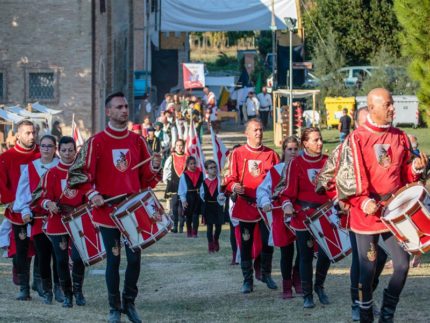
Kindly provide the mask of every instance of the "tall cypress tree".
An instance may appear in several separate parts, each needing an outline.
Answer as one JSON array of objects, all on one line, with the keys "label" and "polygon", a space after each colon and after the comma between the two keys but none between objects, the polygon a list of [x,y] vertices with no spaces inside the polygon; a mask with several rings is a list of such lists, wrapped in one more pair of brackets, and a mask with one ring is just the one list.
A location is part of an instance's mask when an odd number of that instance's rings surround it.
[{"label": "tall cypress tree", "polygon": [[400,39],[402,44],[402,54],[410,58],[411,62],[409,69],[410,76],[419,83],[419,88],[417,95],[420,101],[420,109],[425,112],[423,116],[428,125],[430,121],[430,32],[429,26],[430,16],[430,0],[424,0],[420,1],[412,0],[395,0],[394,5],[398,20],[402,26],[403,30],[400,35]]}]

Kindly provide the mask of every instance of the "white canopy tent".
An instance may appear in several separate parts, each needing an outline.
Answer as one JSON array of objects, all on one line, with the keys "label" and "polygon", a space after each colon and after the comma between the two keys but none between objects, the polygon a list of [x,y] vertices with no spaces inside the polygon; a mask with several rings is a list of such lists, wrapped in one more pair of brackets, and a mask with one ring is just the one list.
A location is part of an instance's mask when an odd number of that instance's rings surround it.
[{"label": "white canopy tent", "polygon": [[31,104],[32,109],[36,110],[37,111],[43,113],[45,113],[53,115],[59,114],[63,112],[64,111],[60,110],[51,109],[45,106],[40,104],[39,102],[34,102],[36,103]]},{"label": "white canopy tent", "polygon": [[4,120],[13,124],[15,124],[27,118],[18,115],[17,114],[7,111],[3,109],[0,109],[0,118],[4,119]]},{"label": "white canopy tent", "polygon": [[297,19],[297,15],[296,0],[220,0],[161,0],[161,9],[160,30],[163,32],[187,32],[210,31],[236,31],[259,30],[270,30],[272,23],[272,3],[274,6],[274,16],[277,29],[287,29],[284,20],[285,17]]}]

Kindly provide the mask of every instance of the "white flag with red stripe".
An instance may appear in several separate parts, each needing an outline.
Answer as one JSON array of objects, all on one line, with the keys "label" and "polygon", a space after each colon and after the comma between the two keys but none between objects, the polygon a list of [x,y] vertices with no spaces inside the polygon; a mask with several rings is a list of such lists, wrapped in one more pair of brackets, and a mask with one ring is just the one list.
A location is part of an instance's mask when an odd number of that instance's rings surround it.
[{"label": "white flag with red stripe", "polygon": [[217,165],[218,169],[218,174],[221,174],[225,164],[228,154],[229,156],[229,151],[226,147],[221,139],[215,133],[212,127],[210,127],[212,144],[213,153],[214,159]]},{"label": "white flag with red stripe", "polygon": [[199,169],[203,172],[204,172],[204,157],[199,139],[193,120],[191,118],[191,121],[188,136],[186,140],[186,144],[185,151],[188,156],[194,156],[196,159],[196,164]]},{"label": "white flag with red stripe", "polygon": [[74,115],[73,113],[72,120],[72,136],[76,143],[77,150],[79,151],[79,149],[83,146],[84,142],[84,140],[78,127],[74,119]]}]

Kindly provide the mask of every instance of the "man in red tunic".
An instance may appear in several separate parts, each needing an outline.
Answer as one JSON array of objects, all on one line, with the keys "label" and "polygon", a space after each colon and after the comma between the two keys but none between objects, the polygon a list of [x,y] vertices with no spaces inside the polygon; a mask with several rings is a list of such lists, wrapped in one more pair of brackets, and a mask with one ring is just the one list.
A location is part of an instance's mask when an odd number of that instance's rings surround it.
[{"label": "man in red tunic", "polygon": [[246,144],[234,150],[230,158],[230,168],[224,180],[226,185],[226,190],[237,195],[237,199],[232,212],[232,218],[238,220],[241,233],[241,266],[244,279],[242,290],[243,293],[250,293],[253,289],[253,277],[252,254],[253,234],[255,225],[259,225],[261,231],[263,246],[261,255],[262,279],[270,289],[276,289],[277,287],[271,276],[271,270],[273,251],[273,247],[268,246],[268,240],[269,232],[257,209],[256,202],[256,190],[272,167],[280,162],[277,154],[271,149],[262,145],[263,137],[263,127],[260,119],[252,119],[247,123],[245,132],[247,139]]},{"label": "man in red tunic", "polygon": [[397,242],[395,238],[380,219],[382,213],[381,206],[388,197],[406,184],[417,180],[426,167],[428,160],[423,153],[411,162],[411,149],[406,133],[392,126],[394,110],[392,95],[386,89],[376,88],[368,93],[368,102],[369,114],[365,123],[350,135],[351,158],[353,175],[355,179],[354,193],[346,192],[342,185],[336,185],[340,196],[349,196],[346,201],[350,204],[351,228],[356,236],[360,269],[359,290],[360,322],[373,322],[373,290],[372,285],[375,278],[375,270],[377,262],[377,244],[380,237],[384,240],[387,248],[393,260],[394,272],[384,293],[380,317],[380,322],[392,322],[400,294],[406,281],[409,267],[409,255]]},{"label": "man in red tunic", "polygon": [[137,286],[140,270],[141,251],[137,250],[133,251],[126,245],[127,266],[122,297],[122,310],[119,288],[119,276],[121,233],[116,227],[110,215],[119,201],[113,201],[108,204],[104,200],[123,194],[135,194],[140,190],[155,186],[161,178],[161,159],[158,155],[154,155],[152,160],[133,170],[134,166],[151,157],[143,136],[128,131],[127,126],[129,115],[128,103],[123,93],[118,92],[108,96],[105,101],[106,114],[110,120],[106,129],[98,133],[89,139],[82,148],[74,164],[69,168],[69,186],[73,188],[79,188],[96,207],[93,212],[94,222],[99,225],[107,255],[106,279],[110,309],[109,322],[120,322],[121,310],[125,313],[132,322],[142,322],[133,304],[138,292]]},{"label": "man in red tunic", "polygon": [[35,129],[33,123],[27,119],[17,124],[17,141],[15,146],[4,153],[0,155],[0,203],[8,205],[5,211],[5,216],[12,224],[13,231],[16,244],[16,253],[15,257],[16,269],[19,278],[20,292],[17,297],[17,300],[30,300],[29,275],[30,264],[28,260],[29,237],[27,235],[27,226],[24,222],[20,213],[16,213],[12,211],[12,207],[15,197],[18,184],[22,169],[30,162],[40,157],[39,149],[36,144]]}]

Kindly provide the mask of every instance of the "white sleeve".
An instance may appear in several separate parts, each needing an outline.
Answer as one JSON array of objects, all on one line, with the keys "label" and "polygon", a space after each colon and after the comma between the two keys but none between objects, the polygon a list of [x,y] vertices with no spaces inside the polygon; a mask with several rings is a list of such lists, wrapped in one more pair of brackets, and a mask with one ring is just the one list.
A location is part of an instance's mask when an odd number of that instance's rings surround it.
[{"label": "white sleeve", "polygon": [[260,110],[260,102],[257,97],[256,99],[255,97],[254,102],[256,109],[256,111],[259,112]]},{"label": "white sleeve", "polygon": [[2,222],[0,226],[0,248],[8,247],[10,245],[10,241],[9,234],[12,228],[12,226],[10,222],[5,218]]},{"label": "white sleeve", "polygon": [[203,183],[202,183],[199,190],[200,197],[203,202],[205,201],[204,198],[204,188]]},{"label": "white sleeve", "polygon": [[181,200],[181,202],[185,202],[186,201],[187,187],[185,176],[185,174],[182,174],[179,181],[178,194]]},{"label": "white sleeve", "polygon": [[173,149],[175,148],[175,144],[178,138],[178,132],[176,126],[172,126],[171,133],[172,140],[171,141],[171,148]]},{"label": "white sleeve", "polygon": [[26,165],[21,174],[18,185],[16,193],[15,201],[13,205],[13,211],[25,215],[29,214],[32,215],[31,208],[30,210],[31,196],[29,177],[28,166]]},{"label": "white sleeve", "polygon": [[173,158],[171,154],[167,159],[164,166],[163,171],[163,176],[162,180],[164,184],[167,184],[167,181],[171,179],[171,177],[172,173],[171,173]]},{"label": "white sleeve", "polygon": [[257,206],[261,208],[267,204],[271,204],[272,190],[272,183],[271,174],[272,173],[268,172],[262,183],[258,186],[256,193],[257,202]]}]

